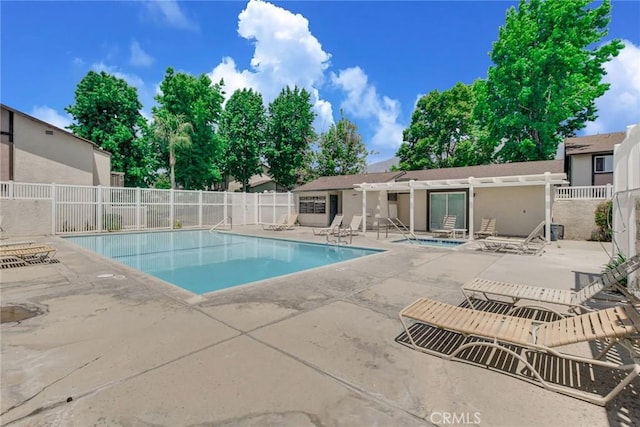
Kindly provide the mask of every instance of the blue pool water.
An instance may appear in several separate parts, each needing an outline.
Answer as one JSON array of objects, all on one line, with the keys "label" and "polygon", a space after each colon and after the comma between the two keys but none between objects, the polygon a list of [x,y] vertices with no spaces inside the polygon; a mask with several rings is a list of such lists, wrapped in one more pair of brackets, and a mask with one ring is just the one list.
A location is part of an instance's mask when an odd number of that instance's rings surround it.
[{"label": "blue pool water", "polygon": [[191,231],[143,233],[66,237],[71,242],[197,294],[202,294],[239,285],[340,262],[380,252],[376,250],[246,236],[197,230]]},{"label": "blue pool water", "polygon": [[412,242],[416,242],[423,246],[442,247],[452,248],[457,247],[467,242],[463,241],[447,240],[428,238],[420,239],[410,241],[407,239],[405,239],[394,241],[394,243],[399,243],[416,244]]}]

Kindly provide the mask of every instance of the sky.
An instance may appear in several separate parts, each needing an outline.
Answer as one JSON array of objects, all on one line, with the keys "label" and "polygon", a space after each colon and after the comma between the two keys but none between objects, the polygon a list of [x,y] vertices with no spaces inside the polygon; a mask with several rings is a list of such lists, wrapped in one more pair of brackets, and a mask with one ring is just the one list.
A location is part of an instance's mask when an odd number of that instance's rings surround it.
[{"label": "sky", "polygon": [[[168,67],[195,75],[206,74],[215,82],[224,79],[227,98],[238,88],[249,87],[259,91],[268,105],[284,87],[297,85],[311,92],[316,132],[324,132],[340,118],[340,111],[357,126],[368,149],[376,153],[369,156],[370,163],[392,158],[402,141],[402,131],[409,126],[412,112],[419,97],[435,90],[450,90],[458,81],[467,84],[486,76],[491,63],[489,55],[508,8],[517,5],[517,1],[208,1],[0,1],[0,102],[62,128],[73,121],[64,108],[74,103],[74,90],[88,71],[105,71],[125,80],[138,91],[144,115],[150,119],[155,95]],[[610,90],[596,101],[600,118],[586,126],[583,135],[625,130],[626,126],[640,122],[640,0],[613,0],[609,32],[603,42],[619,37],[625,44],[624,50],[606,66],[605,81],[611,84]]]}]

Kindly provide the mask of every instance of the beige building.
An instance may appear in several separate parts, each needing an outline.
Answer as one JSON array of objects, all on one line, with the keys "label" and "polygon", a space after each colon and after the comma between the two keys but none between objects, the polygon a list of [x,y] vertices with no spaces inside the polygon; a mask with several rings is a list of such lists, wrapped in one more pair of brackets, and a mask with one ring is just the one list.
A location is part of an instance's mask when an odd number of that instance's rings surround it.
[{"label": "beige building", "polygon": [[0,120],[1,139],[0,148],[0,181],[10,181],[30,183],[49,183],[79,185],[110,185],[111,154],[101,149],[94,143],[29,115],[4,105],[0,104],[1,109]]},{"label": "beige building", "polygon": [[613,184],[613,157],[614,145],[622,142],[626,136],[626,131],[610,133],[586,136],[566,138],[564,142],[565,146],[565,166],[571,186],[581,186],[604,185]]},{"label": "beige building", "polygon": [[392,172],[320,178],[294,190],[297,198],[300,225],[326,226],[336,213],[342,213],[347,221],[355,214],[362,215],[367,218],[367,228],[375,227],[378,218],[398,218],[412,231],[429,231],[440,228],[444,215],[456,215],[456,228],[465,230],[472,236],[479,227],[483,217],[496,217],[499,234],[518,236],[526,235],[543,220],[550,226],[553,197],[553,186],[567,183],[562,160],[528,162],[400,172]]}]

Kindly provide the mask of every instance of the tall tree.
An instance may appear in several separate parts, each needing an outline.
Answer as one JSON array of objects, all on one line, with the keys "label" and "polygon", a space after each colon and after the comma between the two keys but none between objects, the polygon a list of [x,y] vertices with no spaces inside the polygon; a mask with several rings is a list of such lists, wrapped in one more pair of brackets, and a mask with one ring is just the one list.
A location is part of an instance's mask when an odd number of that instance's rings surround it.
[{"label": "tall tree", "polygon": [[[222,162],[224,158],[224,147],[215,130],[220,118],[224,98],[221,84],[213,84],[207,75],[202,74],[198,78],[187,73],[175,72],[170,66],[166,71],[164,79],[160,85],[161,93],[156,96],[159,106],[152,109],[155,117],[164,110],[173,115],[182,115],[184,121],[193,125],[190,134],[192,144],[188,146],[176,147],[175,154],[175,174],[176,183],[187,189],[201,189],[208,188],[222,181]],[[165,150],[163,154],[166,164],[169,153]]]},{"label": "tall tree", "polygon": [[244,192],[248,191],[248,184],[251,176],[262,171],[261,155],[263,150],[266,115],[261,94],[250,89],[237,89],[227,101],[220,124],[219,131],[226,145],[226,172],[242,183]]},{"label": "tall tree", "polygon": [[605,72],[603,65],[619,53],[623,45],[618,39],[605,43],[599,43],[607,33],[611,5],[609,0],[605,0],[597,7],[589,6],[591,0],[546,1],[542,0],[521,0],[518,9],[510,8],[507,12],[505,25],[500,28],[498,39],[494,44],[490,56],[495,65],[489,68],[485,92],[478,97],[478,114],[488,126],[489,136],[502,144],[497,156],[499,161],[518,161],[551,159],[555,155],[558,143],[585,126],[585,122],[597,119],[597,111],[594,100],[605,93],[609,85],[601,82]]},{"label": "tall tree", "polygon": [[315,134],[312,125],[314,117],[310,100],[310,94],[304,89],[300,89],[296,86],[293,91],[289,86],[282,90],[278,97],[269,104],[265,152],[265,157],[270,169],[270,174],[276,182],[291,189],[300,182],[304,174],[305,160],[306,155],[310,150],[310,144],[315,140]]},{"label": "tall tree", "polygon": [[457,166],[465,166],[486,163],[490,160],[490,152],[485,154],[481,148],[480,132],[473,116],[473,109],[475,104],[474,89],[472,85],[457,83],[453,88],[440,92],[435,90],[420,98],[412,115],[411,125],[403,132],[403,141],[396,155],[400,158],[398,169],[407,170],[442,168]]},{"label": "tall tree", "polygon": [[155,165],[155,157],[147,138],[141,137],[148,125],[140,112],[142,106],[138,98],[136,88],[129,86],[125,81],[103,71],[98,73],[91,71],[80,82],[75,91],[75,104],[64,109],[73,116],[75,122],[67,127],[75,134],[92,141],[111,154],[111,170],[119,172],[125,172],[125,186],[147,186],[152,176]]},{"label": "tall tree", "polygon": [[332,124],[329,130],[325,133],[321,134],[318,143],[319,149],[316,156],[316,174],[320,176],[350,175],[362,173],[365,171],[367,163],[367,157],[370,153],[362,141],[362,137],[358,132],[357,126],[346,118],[343,111],[340,110],[341,118],[336,124]]},{"label": "tall tree", "polygon": [[190,135],[193,131],[192,125],[185,121],[183,114],[174,115],[165,110],[161,110],[154,116],[153,131],[154,135],[160,144],[168,148],[169,156],[170,178],[171,189],[176,188],[175,171],[175,165],[176,161],[175,152],[176,148],[188,147],[192,144]]}]

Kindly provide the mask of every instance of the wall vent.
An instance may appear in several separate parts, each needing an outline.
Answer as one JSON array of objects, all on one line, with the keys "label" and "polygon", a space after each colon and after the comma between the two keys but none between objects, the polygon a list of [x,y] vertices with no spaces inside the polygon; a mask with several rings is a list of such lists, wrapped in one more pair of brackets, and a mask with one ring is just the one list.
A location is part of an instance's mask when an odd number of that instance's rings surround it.
[{"label": "wall vent", "polygon": [[46,129],[45,134],[49,135],[53,135],[55,133],[51,130],[47,130]]}]

